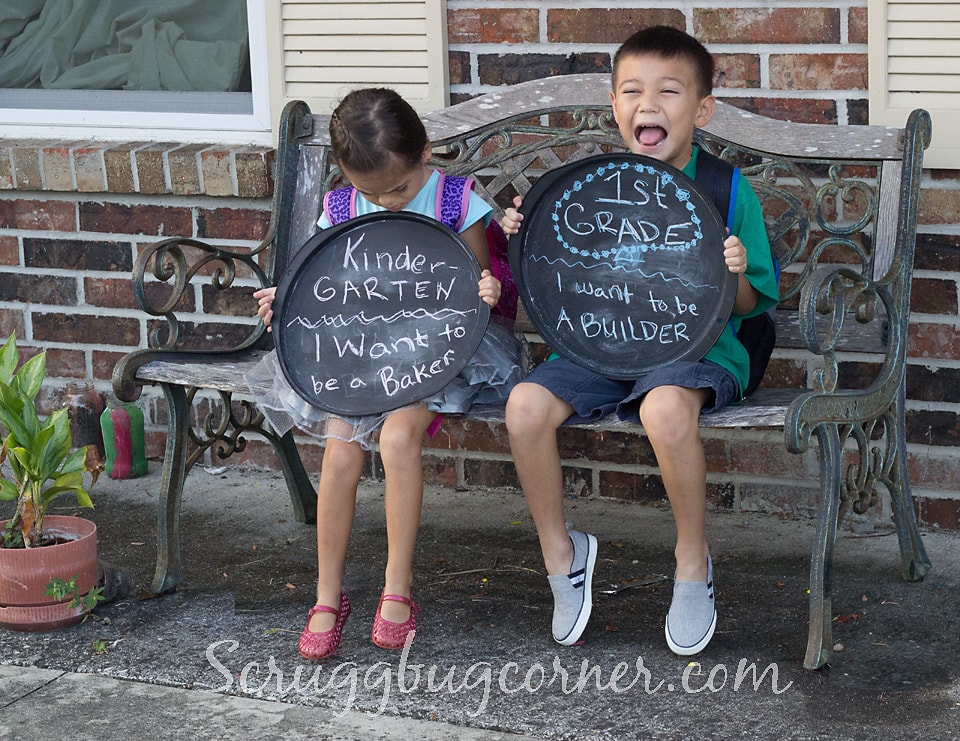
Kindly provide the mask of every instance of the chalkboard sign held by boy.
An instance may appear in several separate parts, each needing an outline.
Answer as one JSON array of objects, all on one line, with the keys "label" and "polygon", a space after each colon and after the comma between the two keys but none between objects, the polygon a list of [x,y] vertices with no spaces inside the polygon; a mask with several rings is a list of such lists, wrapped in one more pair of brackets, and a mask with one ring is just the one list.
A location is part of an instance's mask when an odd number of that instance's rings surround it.
[{"label": "chalkboard sign held by boy", "polygon": [[[675,584],[665,626],[668,648],[680,655],[694,655],[706,648],[716,629],[712,566],[706,532],[706,463],[698,426],[699,414],[711,412],[739,399],[749,376],[749,360],[735,333],[738,320],[768,310],[778,299],[771,256],[759,203],[747,180],[740,179],[732,230],[721,246],[725,267],[737,280],[729,321],[701,359],[669,363],[629,379],[605,376],[561,357],[543,363],[512,390],[506,408],[506,422],[519,479],[535,523],[554,600],[552,630],[555,641],[567,646],[579,641],[587,625],[592,606],[591,581],[597,554],[596,537],[565,527],[561,468],[556,433],[560,425],[590,420],[611,412],[642,425],[654,451],[677,527]],[[635,154],[656,159],[694,178],[700,151],[693,143],[694,128],[706,125],[716,108],[712,90],[714,66],[710,53],[697,40],[676,29],[660,26],[639,30],[622,44],[614,57],[611,98],[615,118],[627,148]],[[503,219],[504,232],[516,235],[523,218],[519,197]]]}]

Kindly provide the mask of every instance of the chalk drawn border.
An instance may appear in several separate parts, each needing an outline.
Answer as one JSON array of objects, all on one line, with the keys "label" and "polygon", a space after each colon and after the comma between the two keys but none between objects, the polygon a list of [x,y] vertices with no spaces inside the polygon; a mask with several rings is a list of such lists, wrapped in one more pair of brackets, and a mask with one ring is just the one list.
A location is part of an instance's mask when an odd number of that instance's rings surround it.
[{"label": "chalk drawn border", "polygon": [[[461,372],[479,347],[490,316],[489,306],[476,294],[476,285],[480,279],[481,267],[471,249],[460,235],[434,219],[411,212],[379,212],[355,218],[315,234],[304,243],[278,281],[272,326],[279,364],[287,381],[299,397],[312,406],[343,416],[358,416],[383,413],[418,402],[439,392]],[[306,322],[297,314],[294,293],[312,288],[302,283],[317,266],[316,260],[326,260],[330,253],[325,251],[340,249],[354,235],[371,235],[382,243],[413,232],[417,234],[416,248],[431,251],[442,249],[444,258],[463,271],[461,281],[474,287],[460,304],[448,305],[428,316],[432,319],[453,318],[466,319],[467,333],[450,342],[456,347],[456,359],[429,379],[386,399],[372,384],[367,393],[350,395],[346,398],[339,392],[316,394],[307,381],[305,369],[297,367],[295,330],[331,330],[351,325],[364,326],[421,319],[427,317],[422,309],[399,309],[389,314],[378,313],[368,317],[363,311],[348,319],[338,314],[322,317],[313,323]],[[458,296],[466,290],[461,288],[457,291]]]},{"label": "chalk drawn border", "polygon": [[[666,357],[637,352],[629,355],[608,352],[606,347],[586,347],[583,341],[556,328],[548,317],[556,307],[530,287],[532,276],[552,263],[542,252],[553,242],[554,262],[572,270],[581,270],[588,281],[590,271],[598,267],[581,261],[591,259],[616,270],[616,256],[611,249],[585,249],[568,244],[560,233],[556,219],[564,203],[598,177],[619,170],[658,175],[674,187],[673,195],[684,205],[696,227],[696,235],[682,246],[693,253],[706,249],[711,253],[706,259],[723,263],[722,248],[726,227],[711,200],[689,177],[670,165],[645,156],[623,152],[596,155],[568,163],[543,175],[525,196],[521,212],[524,217],[517,234],[510,237],[509,252],[510,263],[526,313],[542,338],[558,354],[605,377],[628,380],[633,379],[659,366],[683,360],[699,360],[717,340],[724,329],[736,295],[737,277],[724,268],[716,270],[720,278],[716,285],[687,282],[689,286],[705,289],[712,305],[711,320],[703,322],[699,336],[685,351]],[[641,272],[631,280],[668,279],[663,274],[646,275]]]}]

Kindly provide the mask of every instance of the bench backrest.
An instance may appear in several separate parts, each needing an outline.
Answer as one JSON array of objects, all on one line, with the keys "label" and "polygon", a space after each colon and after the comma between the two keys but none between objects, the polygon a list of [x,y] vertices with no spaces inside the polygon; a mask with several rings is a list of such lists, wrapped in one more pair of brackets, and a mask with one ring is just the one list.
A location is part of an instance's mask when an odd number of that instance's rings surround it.
[{"label": "bench backrest", "polygon": [[[809,350],[822,357],[823,368],[813,385],[829,390],[835,389],[841,372],[834,351],[880,353],[879,364],[903,373],[909,305],[923,148],[929,143],[930,121],[925,111],[914,111],[903,128],[790,123],[748,113],[719,101],[716,114],[696,138],[702,146],[741,167],[761,199],[770,238],[783,270],[778,320],[778,348]],[[528,82],[422,116],[435,150],[435,164],[450,173],[475,177],[479,193],[495,206],[497,218],[516,194],[525,194],[541,174],[564,163],[604,151],[624,149],[610,108],[608,74],[557,76]],[[323,193],[340,182],[330,155],[328,133],[329,115],[313,115],[303,102],[295,102],[285,108],[278,156],[273,231],[275,246],[272,275],[278,275],[299,246],[315,232]],[[883,378],[880,383],[900,383],[898,378]]]}]

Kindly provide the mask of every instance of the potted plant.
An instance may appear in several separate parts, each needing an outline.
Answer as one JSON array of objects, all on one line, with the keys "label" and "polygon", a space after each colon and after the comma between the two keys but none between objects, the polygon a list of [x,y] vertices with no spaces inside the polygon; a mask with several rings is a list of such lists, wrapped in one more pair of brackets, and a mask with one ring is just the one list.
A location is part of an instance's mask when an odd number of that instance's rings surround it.
[{"label": "potted plant", "polygon": [[83,518],[46,515],[52,501],[63,494],[72,493],[80,506],[92,508],[93,504],[84,486],[83,473],[89,473],[93,484],[103,466],[93,445],[73,450],[68,412],[64,409],[54,411],[41,423],[36,408],[36,396],[44,380],[46,369],[45,352],[34,356],[17,368],[19,362],[15,335],[11,335],[0,350],[0,422],[7,432],[0,449],[0,465],[7,464],[8,468],[0,468],[0,500],[16,500],[17,506],[12,519],[0,523],[0,626],[24,630],[46,630],[78,622],[84,618],[84,605],[75,599],[58,601],[45,593],[53,579],[73,583],[81,596],[90,592],[97,583],[96,525]]}]

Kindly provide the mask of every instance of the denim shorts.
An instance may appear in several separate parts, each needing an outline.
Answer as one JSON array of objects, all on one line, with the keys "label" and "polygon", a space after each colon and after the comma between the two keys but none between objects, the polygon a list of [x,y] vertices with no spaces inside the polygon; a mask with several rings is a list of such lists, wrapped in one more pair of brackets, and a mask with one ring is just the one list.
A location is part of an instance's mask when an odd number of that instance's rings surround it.
[{"label": "denim shorts", "polygon": [[573,424],[594,421],[614,411],[623,420],[639,423],[639,406],[645,393],[659,386],[676,386],[693,389],[706,388],[714,392],[702,409],[705,414],[717,411],[739,397],[739,385],[735,377],[723,367],[708,361],[672,363],[652,370],[634,380],[617,380],[604,377],[562,358],[540,363],[523,381],[542,386],[571,405],[575,412],[564,423]]}]

